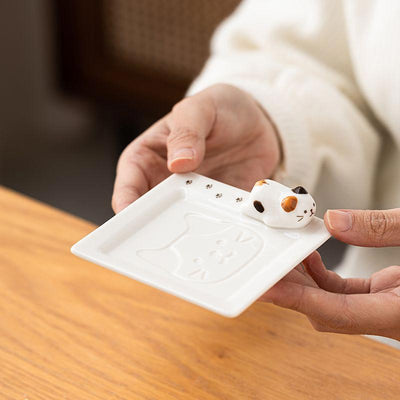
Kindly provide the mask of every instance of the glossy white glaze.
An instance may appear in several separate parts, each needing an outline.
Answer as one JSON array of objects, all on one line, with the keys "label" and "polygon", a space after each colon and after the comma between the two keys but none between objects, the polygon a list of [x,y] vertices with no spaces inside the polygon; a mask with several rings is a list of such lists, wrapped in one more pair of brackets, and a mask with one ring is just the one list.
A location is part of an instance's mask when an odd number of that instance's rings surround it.
[{"label": "glossy white glaze", "polygon": [[242,212],[247,215],[263,222],[270,227],[279,228],[288,228],[292,229],[304,227],[310,223],[314,217],[316,212],[316,205],[314,199],[302,186],[292,189],[272,180],[266,179],[257,182],[242,207]]}]

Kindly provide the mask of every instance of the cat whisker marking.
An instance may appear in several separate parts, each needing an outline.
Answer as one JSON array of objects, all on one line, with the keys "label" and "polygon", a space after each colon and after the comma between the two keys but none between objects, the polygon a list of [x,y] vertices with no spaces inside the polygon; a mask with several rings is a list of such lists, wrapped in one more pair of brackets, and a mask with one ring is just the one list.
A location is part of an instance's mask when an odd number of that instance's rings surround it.
[{"label": "cat whisker marking", "polygon": [[188,274],[189,277],[192,277],[196,275],[199,275],[199,277],[202,281],[203,280],[205,279],[207,275],[207,271],[203,269],[198,269],[194,271],[193,271]]},{"label": "cat whisker marking", "polygon": [[200,272],[201,272],[202,269],[199,269],[195,270],[189,273],[188,276],[192,276]]}]

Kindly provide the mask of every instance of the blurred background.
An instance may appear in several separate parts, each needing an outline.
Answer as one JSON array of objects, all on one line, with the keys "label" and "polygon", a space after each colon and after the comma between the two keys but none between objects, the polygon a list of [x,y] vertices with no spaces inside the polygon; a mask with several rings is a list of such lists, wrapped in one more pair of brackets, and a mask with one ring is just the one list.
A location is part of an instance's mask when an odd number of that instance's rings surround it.
[{"label": "blurred background", "polygon": [[[189,84],[200,71],[209,53],[209,41],[218,23],[231,13],[240,1],[231,0],[20,0],[0,2],[0,49],[2,56],[0,69],[0,183],[8,187],[98,224],[102,223],[113,215],[110,204],[116,164],[121,150],[141,132],[163,115],[183,96]],[[331,262],[336,263],[341,253],[339,244],[332,242],[329,250]]]},{"label": "blurred background", "polygon": [[91,221],[100,224],[113,215],[110,205],[115,168],[118,156],[126,144],[169,110],[184,94],[190,82],[198,73],[207,57],[210,37],[217,24],[232,11],[239,1],[235,0],[190,0],[84,0],[20,0],[0,2],[0,22],[2,29],[0,40],[2,59],[0,69],[0,179],[2,184]]}]

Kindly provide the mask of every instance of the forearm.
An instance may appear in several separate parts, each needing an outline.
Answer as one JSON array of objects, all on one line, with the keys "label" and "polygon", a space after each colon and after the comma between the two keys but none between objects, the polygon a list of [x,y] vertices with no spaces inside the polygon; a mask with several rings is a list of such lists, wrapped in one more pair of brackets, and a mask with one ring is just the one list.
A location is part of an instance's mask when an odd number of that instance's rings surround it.
[{"label": "forearm", "polygon": [[[321,209],[331,207],[368,207],[371,200],[375,166],[379,147],[379,137],[369,121],[362,98],[355,84],[346,72],[345,60],[340,64],[324,53],[323,48],[328,42],[322,43],[329,35],[325,27],[319,36],[317,30],[307,37],[308,43],[302,42],[302,27],[285,28],[285,16],[281,15],[282,20],[265,20],[269,27],[257,26],[259,16],[255,15],[259,3],[250,1],[238,10],[236,14],[221,27],[214,38],[212,55],[203,71],[190,88],[189,95],[215,83],[230,83],[250,93],[264,108],[278,129],[283,147],[283,161],[274,178],[282,181],[289,186],[301,184],[314,192]],[[338,38],[331,53],[344,60],[349,58],[340,47],[341,43]],[[285,2],[275,7],[285,7]],[[286,38],[291,35],[291,42]],[[255,19],[251,25],[252,15]],[[316,10],[310,9],[310,14]]]}]

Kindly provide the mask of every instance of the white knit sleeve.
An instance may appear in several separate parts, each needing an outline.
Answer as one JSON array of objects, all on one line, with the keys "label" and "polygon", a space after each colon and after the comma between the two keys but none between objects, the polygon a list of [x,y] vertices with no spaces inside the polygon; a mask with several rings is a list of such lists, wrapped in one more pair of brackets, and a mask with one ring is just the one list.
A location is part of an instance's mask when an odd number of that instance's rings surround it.
[{"label": "white knit sleeve", "polygon": [[211,55],[199,77],[193,83],[187,94],[193,94],[215,83],[229,83],[250,93],[265,109],[278,128],[283,148],[283,161],[273,178],[291,186],[302,185],[310,190],[318,202],[321,210],[328,208],[367,208],[371,202],[373,182],[380,142],[378,134],[369,120],[368,112],[353,75],[352,61],[347,44],[346,21],[340,2],[328,0],[309,0],[300,2],[295,0],[245,0],[231,16],[221,24],[214,35],[211,48]]}]

